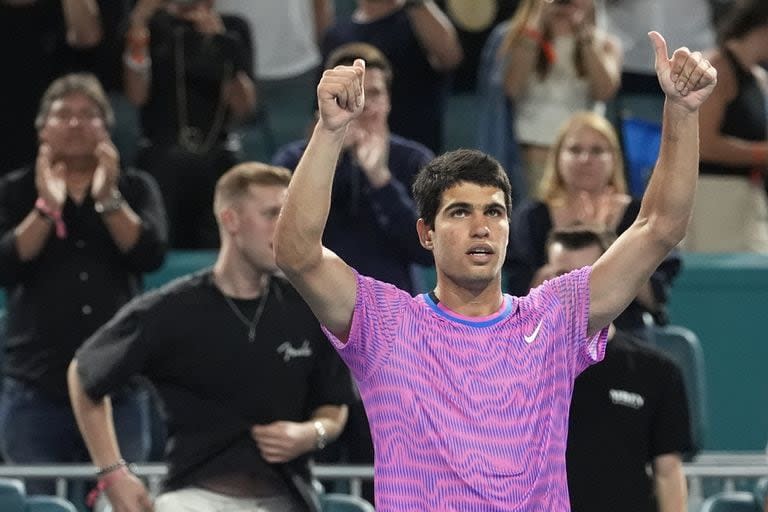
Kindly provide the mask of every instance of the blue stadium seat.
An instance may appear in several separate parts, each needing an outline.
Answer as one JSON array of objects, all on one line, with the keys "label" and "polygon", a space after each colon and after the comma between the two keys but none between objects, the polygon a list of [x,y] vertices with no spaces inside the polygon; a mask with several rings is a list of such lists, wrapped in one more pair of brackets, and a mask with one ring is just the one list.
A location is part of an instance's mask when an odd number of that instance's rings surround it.
[{"label": "blue stadium seat", "polygon": [[620,127],[623,151],[626,163],[627,180],[631,195],[635,197],[642,197],[646,185],[658,157],[661,138],[661,125],[647,120],[631,117],[622,117],[620,121]]},{"label": "blue stadium seat", "polygon": [[321,495],[320,498],[323,512],[375,512],[374,508],[370,503],[363,499],[355,496],[337,493],[327,493]]},{"label": "blue stadium seat", "polygon": [[651,337],[655,347],[665,354],[678,364],[682,372],[689,404],[689,411],[694,452],[703,447],[707,429],[707,394],[704,355],[699,339],[691,330],[681,326],[651,326]]},{"label": "blue stadium seat", "polygon": [[762,507],[758,503],[753,493],[744,491],[726,491],[714,495],[706,499],[702,505],[700,512],[762,512]]},{"label": "blue stadium seat", "polygon": [[25,512],[25,486],[22,480],[10,478],[0,478],[0,511],[5,512]]},{"label": "blue stadium seat", "polygon": [[26,498],[25,507],[24,512],[77,512],[76,507],[70,502],[61,498],[53,496],[30,496]]}]

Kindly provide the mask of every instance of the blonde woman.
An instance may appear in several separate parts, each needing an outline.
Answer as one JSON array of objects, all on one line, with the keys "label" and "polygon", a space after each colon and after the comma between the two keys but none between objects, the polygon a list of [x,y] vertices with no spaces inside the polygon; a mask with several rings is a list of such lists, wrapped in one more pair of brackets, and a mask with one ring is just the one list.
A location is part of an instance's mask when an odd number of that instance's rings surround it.
[{"label": "blonde woman", "polygon": [[611,99],[616,93],[620,84],[622,53],[618,39],[598,28],[596,9],[594,0],[522,0],[511,20],[507,34],[499,49],[499,57],[505,61],[504,89],[515,105],[515,130],[527,168],[528,189],[532,194],[536,188],[557,129],[570,115],[578,111],[593,110],[602,113],[605,108],[603,102]]},{"label": "blonde woman", "polygon": [[[630,226],[639,212],[640,201],[628,196],[622,156],[617,135],[611,123],[604,117],[591,112],[579,112],[570,117],[557,132],[546,162],[544,174],[538,192],[538,199],[523,204],[514,213],[510,239],[509,258],[506,266],[509,292],[520,296],[541,282],[546,260],[546,242],[549,232],[555,228],[565,228],[576,225],[586,225],[620,234]],[[643,324],[643,313],[650,312],[659,323],[665,322],[663,306],[666,299],[666,290],[679,269],[680,263],[679,255],[673,253],[660,267],[638,297],[616,321],[618,327],[631,330],[640,329]]]}]

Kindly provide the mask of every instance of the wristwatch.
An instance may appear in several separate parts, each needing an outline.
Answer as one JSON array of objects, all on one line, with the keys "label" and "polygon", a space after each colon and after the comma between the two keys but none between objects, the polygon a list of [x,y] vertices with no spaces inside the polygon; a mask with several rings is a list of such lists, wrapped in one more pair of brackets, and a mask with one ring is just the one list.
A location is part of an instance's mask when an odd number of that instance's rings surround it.
[{"label": "wristwatch", "polygon": [[325,448],[328,442],[327,432],[322,422],[318,420],[313,421],[313,426],[316,432],[316,438],[315,447],[317,451],[321,450]]},{"label": "wristwatch", "polygon": [[116,188],[111,191],[109,198],[102,201],[96,201],[94,204],[94,210],[100,214],[107,214],[115,212],[121,208],[124,202],[122,195],[119,190]]}]

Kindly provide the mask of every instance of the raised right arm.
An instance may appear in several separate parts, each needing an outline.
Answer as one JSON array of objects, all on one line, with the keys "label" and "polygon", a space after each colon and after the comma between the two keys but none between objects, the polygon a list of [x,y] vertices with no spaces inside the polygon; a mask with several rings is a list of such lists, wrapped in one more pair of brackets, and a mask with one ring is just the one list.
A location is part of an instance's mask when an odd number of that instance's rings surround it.
[{"label": "raised right arm", "polygon": [[320,322],[341,340],[345,340],[349,332],[356,298],[357,283],[354,271],[334,253],[322,245],[322,237],[329,213],[333,176],[349,122],[360,114],[364,104],[363,79],[365,71],[364,61],[358,59],[353,66],[341,66],[325,71],[317,89],[320,118],[304,153],[293,175],[275,233],[274,247],[277,264],[307,302]]}]

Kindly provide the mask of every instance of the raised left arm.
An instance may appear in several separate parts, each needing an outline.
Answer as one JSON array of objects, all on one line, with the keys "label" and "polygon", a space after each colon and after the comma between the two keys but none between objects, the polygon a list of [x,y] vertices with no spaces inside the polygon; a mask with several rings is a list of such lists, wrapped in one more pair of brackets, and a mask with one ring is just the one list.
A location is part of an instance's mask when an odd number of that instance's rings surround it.
[{"label": "raised left arm", "polygon": [[684,237],[691,214],[698,176],[699,152],[698,127],[698,112],[701,105],[711,93],[716,83],[716,71],[699,52],[692,53],[685,47],[676,50],[670,60],[664,39],[655,31],[649,34],[655,48],[657,76],[666,96],[660,153],[652,177],[647,187],[637,219],[595,264],[590,277],[590,298],[589,333],[594,333],[612,321],[635,297],[665,257]]}]

